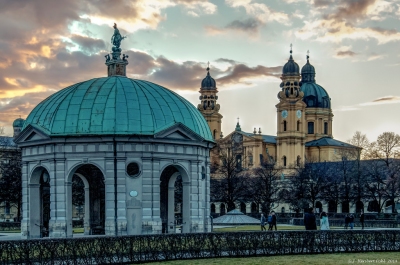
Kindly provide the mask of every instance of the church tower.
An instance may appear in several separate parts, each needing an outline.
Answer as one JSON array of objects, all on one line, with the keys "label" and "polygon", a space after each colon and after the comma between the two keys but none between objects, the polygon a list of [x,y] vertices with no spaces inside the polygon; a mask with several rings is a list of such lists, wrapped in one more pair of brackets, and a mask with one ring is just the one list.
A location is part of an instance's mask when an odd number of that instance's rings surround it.
[{"label": "church tower", "polygon": [[321,86],[316,83],[315,78],[316,72],[314,66],[311,65],[309,61],[309,55],[307,55],[307,63],[302,67],[301,71],[302,81],[301,90],[304,94],[303,100],[306,104],[306,113],[305,117],[306,121],[306,129],[307,141],[317,140],[323,137],[333,138],[332,131],[332,125],[333,115],[331,107],[331,100],[326,90]]},{"label": "church tower", "polygon": [[284,65],[280,84],[281,90],[278,94],[279,103],[276,105],[277,111],[277,135],[276,139],[277,143],[277,165],[285,167],[299,166],[304,163],[306,134],[305,131],[305,116],[304,114],[306,106],[302,99],[304,95],[300,88],[301,86],[299,68],[298,64],[293,60],[291,48],[288,62]]},{"label": "church tower", "polygon": [[201,102],[198,106],[198,110],[202,113],[209,126],[214,139],[215,140],[219,139],[222,134],[221,129],[221,125],[223,116],[219,112],[220,106],[218,103],[217,105],[218,95],[217,96],[218,91],[216,85],[216,81],[211,77],[209,71],[210,69],[208,65],[207,70],[207,76],[203,79],[201,83],[200,94],[201,94],[199,98]]}]

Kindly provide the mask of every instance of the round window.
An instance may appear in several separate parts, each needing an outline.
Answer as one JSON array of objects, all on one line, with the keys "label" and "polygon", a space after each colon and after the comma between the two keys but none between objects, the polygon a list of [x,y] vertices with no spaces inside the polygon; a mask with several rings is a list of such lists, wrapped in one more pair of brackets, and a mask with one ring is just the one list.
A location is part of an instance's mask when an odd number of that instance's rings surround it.
[{"label": "round window", "polygon": [[128,163],[127,169],[127,173],[130,177],[134,177],[138,176],[140,172],[139,167],[140,166],[136,163],[134,162],[129,164]]}]

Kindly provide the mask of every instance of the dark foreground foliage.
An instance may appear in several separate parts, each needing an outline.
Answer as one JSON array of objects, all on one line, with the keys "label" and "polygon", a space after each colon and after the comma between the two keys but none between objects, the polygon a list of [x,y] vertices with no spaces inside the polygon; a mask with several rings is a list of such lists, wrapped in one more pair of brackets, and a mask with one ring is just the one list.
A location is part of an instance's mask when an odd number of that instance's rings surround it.
[{"label": "dark foreground foliage", "polygon": [[5,241],[0,241],[0,264],[130,264],[181,259],[193,259],[227,257],[236,257],[305,254],[316,253],[321,254],[326,253],[384,251],[400,251],[400,230],[370,230],[368,231],[295,231],[261,232],[213,233],[154,235],[111,237],[92,237],[72,239],[52,239]]}]

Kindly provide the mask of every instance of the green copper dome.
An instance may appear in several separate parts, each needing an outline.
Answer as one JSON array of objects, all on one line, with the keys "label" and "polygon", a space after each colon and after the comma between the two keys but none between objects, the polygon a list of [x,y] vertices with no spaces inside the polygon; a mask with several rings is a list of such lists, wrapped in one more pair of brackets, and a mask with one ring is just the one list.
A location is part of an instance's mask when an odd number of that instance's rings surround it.
[{"label": "green copper dome", "polygon": [[213,141],[209,127],[202,115],[192,104],[182,97],[166,88],[147,81],[131,79],[124,76],[113,76],[109,77],[96,78],[67,87],[52,95],[36,106],[26,119],[24,128],[30,124],[43,130],[51,136],[105,135],[153,135],[176,124],[181,123],[206,140]]}]

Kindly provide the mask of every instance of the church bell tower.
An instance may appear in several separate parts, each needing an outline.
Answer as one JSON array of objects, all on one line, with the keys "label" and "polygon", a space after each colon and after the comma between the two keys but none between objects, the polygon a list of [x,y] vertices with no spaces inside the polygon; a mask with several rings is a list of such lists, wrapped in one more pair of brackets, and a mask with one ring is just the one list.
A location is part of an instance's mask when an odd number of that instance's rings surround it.
[{"label": "church bell tower", "polygon": [[277,111],[277,165],[288,168],[300,166],[304,162],[305,154],[306,130],[305,119],[305,113],[306,104],[302,101],[304,94],[300,88],[301,86],[299,68],[298,64],[293,60],[291,48],[288,62],[284,65],[281,78],[282,81],[280,85],[281,90],[278,94],[279,103],[276,105]]},{"label": "church bell tower", "polygon": [[218,95],[217,96],[218,91],[216,86],[216,82],[211,76],[209,71],[210,69],[208,65],[207,70],[207,76],[203,79],[201,83],[200,94],[201,94],[199,98],[201,102],[198,106],[198,110],[202,113],[209,126],[214,139],[214,140],[218,140],[222,134],[221,129],[221,125],[223,116],[219,112],[220,106],[218,103],[217,105]]}]

